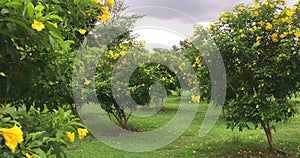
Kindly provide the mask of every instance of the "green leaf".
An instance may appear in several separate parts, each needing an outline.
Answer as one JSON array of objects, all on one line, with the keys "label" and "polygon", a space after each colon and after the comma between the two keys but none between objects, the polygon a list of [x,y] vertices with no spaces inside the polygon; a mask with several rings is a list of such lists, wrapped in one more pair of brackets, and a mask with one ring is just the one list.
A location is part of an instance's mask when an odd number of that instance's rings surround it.
[{"label": "green leaf", "polygon": [[4,72],[0,72],[0,76],[5,77],[6,77],[6,74]]},{"label": "green leaf", "polygon": [[45,133],[45,131],[41,131],[39,132],[31,133],[27,135],[27,139],[29,140],[30,139],[35,140],[43,134]]},{"label": "green leaf", "polygon": [[45,19],[50,20],[56,20],[63,21],[63,20],[60,16],[56,15],[49,15],[45,17],[47,18]]},{"label": "green leaf", "polygon": [[12,18],[5,18],[1,20],[0,19],[0,23],[2,21],[7,21],[15,23],[21,26],[26,29],[30,29],[29,28],[26,24],[26,23],[23,22],[23,21]]},{"label": "green leaf", "polygon": [[10,13],[9,12],[9,10],[5,8],[2,8],[1,13],[3,15]]},{"label": "green leaf", "polygon": [[19,2],[7,2],[5,5],[5,6],[10,7],[12,7],[17,10],[19,8],[23,6],[23,4]]},{"label": "green leaf", "polygon": [[37,5],[35,8],[36,11],[41,12],[44,10],[44,6],[42,5]]},{"label": "green leaf", "polygon": [[37,149],[32,149],[32,150],[35,154],[34,153],[34,157],[41,158],[47,158],[47,156],[45,152],[41,149],[39,148],[35,148]]},{"label": "green leaf", "polygon": [[33,19],[34,17],[34,6],[30,1],[27,5],[27,11],[30,18]]}]

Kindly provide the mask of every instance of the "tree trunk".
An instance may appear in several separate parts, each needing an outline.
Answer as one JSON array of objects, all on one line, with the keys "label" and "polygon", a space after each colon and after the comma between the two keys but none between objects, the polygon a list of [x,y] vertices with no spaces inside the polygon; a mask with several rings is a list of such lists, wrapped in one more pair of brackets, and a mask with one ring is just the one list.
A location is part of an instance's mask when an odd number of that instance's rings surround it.
[{"label": "tree trunk", "polygon": [[270,152],[275,152],[275,145],[273,140],[272,133],[270,125],[270,121],[268,120],[266,125],[263,121],[262,125],[264,130],[267,137],[268,142],[270,150],[272,151]]}]

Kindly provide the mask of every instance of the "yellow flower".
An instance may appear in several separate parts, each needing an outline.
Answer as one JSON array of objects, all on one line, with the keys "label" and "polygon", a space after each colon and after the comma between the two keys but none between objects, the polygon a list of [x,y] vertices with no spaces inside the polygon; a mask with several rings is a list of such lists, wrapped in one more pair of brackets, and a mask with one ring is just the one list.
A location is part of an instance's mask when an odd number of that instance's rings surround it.
[{"label": "yellow flower", "polygon": [[275,5],[273,4],[268,4],[267,6],[271,8],[275,8]]},{"label": "yellow flower", "polygon": [[196,96],[192,95],[192,102],[197,103],[201,102],[200,101],[200,96]]},{"label": "yellow flower", "polygon": [[300,37],[300,31],[299,31],[295,33],[295,37],[298,38]]},{"label": "yellow flower", "polygon": [[108,11],[108,7],[102,7],[101,9],[103,13],[101,16],[97,16],[97,20],[102,23],[106,21],[110,21],[111,20],[111,16],[109,12]]},{"label": "yellow flower", "polygon": [[258,86],[259,88],[264,87],[264,83],[262,83]]},{"label": "yellow flower", "polygon": [[259,14],[259,13],[260,12],[256,11],[252,13],[256,16],[260,15]]},{"label": "yellow flower", "polygon": [[121,51],[120,54],[120,56],[123,56],[127,53],[125,51]]},{"label": "yellow flower", "polygon": [[98,3],[100,1],[98,0],[90,0],[93,2]]},{"label": "yellow flower", "polygon": [[259,3],[255,3],[253,7],[254,8],[259,8],[260,6],[260,4]]},{"label": "yellow flower", "polygon": [[213,23],[210,23],[209,26],[210,30],[211,29],[214,27]]},{"label": "yellow flower", "polygon": [[272,24],[268,22],[266,24],[266,30],[272,29]]},{"label": "yellow flower", "polygon": [[234,14],[234,16],[237,20],[238,16],[239,18],[238,14]]},{"label": "yellow flower", "polygon": [[106,0],[107,3],[112,7],[114,7],[114,0]]},{"label": "yellow flower", "polygon": [[284,23],[289,23],[293,21],[288,17],[284,17],[286,18],[281,18],[281,21]]},{"label": "yellow flower", "polygon": [[40,31],[44,29],[45,27],[43,23],[36,20],[34,20],[34,22],[31,26],[32,28],[38,31]]},{"label": "yellow flower", "polygon": [[86,32],[86,30],[84,29],[79,29],[77,30],[80,34],[84,35]]},{"label": "yellow flower", "polygon": [[258,28],[257,26],[253,26],[253,30],[255,31],[259,29]]},{"label": "yellow flower", "polygon": [[143,46],[147,45],[146,44],[146,40],[142,40],[144,41],[140,41],[140,45]]},{"label": "yellow flower", "polygon": [[74,142],[75,136],[74,132],[66,132],[66,135],[70,142]]},{"label": "yellow flower", "polygon": [[279,40],[278,41],[278,36],[275,32],[274,35],[273,33],[271,37],[273,42],[277,43]]},{"label": "yellow flower", "polygon": [[243,39],[246,35],[245,34],[241,34],[241,36]]},{"label": "yellow flower", "polygon": [[284,33],[280,35],[281,40],[282,39],[286,37],[289,33],[288,32],[284,32]]},{"label": "yellow flower", "polygon": [[52,25],[56,28],[58,28],[58,27],[57,23],[53,23],[48,21],[48,23]]},{"label": "yellow flower", "polygon": [[85,80],[84,83],[84,85],[89,85],[91,81],[86,78],[83,80]]},{"label": "yellow flower", "polygon": [[114,59],[120,58],[119,57],[120,55],[116,53],[113,58]]},{"label": "yellow flower", "polygon": [[258,103],[256,106],[257,110],[259,107]]},{"label": "yellow flower", "polygon": [[287,55],[282,53],[281,55],[280,53],[278,57],[282,58],[280,57],[286,57]]},{"label": "yellow flower", "polygon": [[294,10],[288,10],[287,9],[286,14],[288,17],[292,17],[294,14]]},{"label": "yellow flower", "polygon": [[76,130],[78,131],[79,139],[82,139],[87,135],[88,131],[87,129],[79,128]]},{"label": "yellow flower", "polygon": [[119,47],[123,50],[127,50],[128,48],[121,43],[120,42]]},{"label": "yellow flower", "polygon": [[289,107],[287,111],[288,111],[289,114],[291,111],[291,109]]},{"label": "yellow flower", "polygon": [[109,8],[107,7],[101,7],[101,11],[104,13],[102,14],[109,13]]},{"label": "yellow flower", "polygon": [[5,145],[14,153],[16,148],[18,144],[19,143],[23,142],[23,133],[21,129],[22,128],[15,125],[13,126],[15,127],[9,128],[1,128],[0,130],[2,133],[3,137],[5,141]]},{"label": "yellow flower", "polygon": [[283,0],[278,0],[277,3],[279,4],[286,5],[286,2]]},{"label": "yellow flower", "polygon": [[263,24],[264,26],[265,22],[261,21],[257,23],[262,26]]},{"label": "yellow flower", "polygon": [[261,40],[261,36],[257,36],[256,41],[260,41]]},{"label": "yellow flower", "polygon": [[34,156],[27,153],[25,154],[26,158],[34,158]]}]

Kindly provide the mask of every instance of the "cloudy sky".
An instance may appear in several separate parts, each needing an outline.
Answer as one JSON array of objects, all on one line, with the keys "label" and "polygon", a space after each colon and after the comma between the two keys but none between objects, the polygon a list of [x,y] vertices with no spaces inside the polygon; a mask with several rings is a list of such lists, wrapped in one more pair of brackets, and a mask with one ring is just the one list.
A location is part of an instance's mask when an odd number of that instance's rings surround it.
[{"label": "cloudy sky", "polygon": [[[142,19],[136,24],[136,30],[134,30],[140,34],[140,39],[145,39],[149,43],[153,45],[155,42],[161,45],[171,46],[178,43],[177,41],[190,36],[193,31],[192,24],[196,23],[200,23],[207,27],[210,21],[216,20],[220,12],[229,11],[234,5],[242,3],[246,4],[251,5],[253,4],[252,0],[189,0],[124,0],[129,6],[128,12],[142,14],[147,16]],[[291,6],[297,2],[297,0],[286,0],[287,5]]]}]

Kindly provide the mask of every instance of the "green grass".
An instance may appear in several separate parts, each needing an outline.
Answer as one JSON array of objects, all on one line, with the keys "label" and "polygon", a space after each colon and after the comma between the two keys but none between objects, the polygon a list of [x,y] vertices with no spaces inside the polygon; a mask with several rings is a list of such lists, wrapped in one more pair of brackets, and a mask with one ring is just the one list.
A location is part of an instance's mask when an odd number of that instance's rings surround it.
[{"label": "green grass", "polygon": [[[152,158],[161,157],[242,157],[276,157],[267,150],[267,141],[262,129],[253,130],[244,130],[242,133],[237,130],[226,129],[226,122],[220,118],[212,130],[207,135],[201,138],[197,136],[207,108],[207,104],[201,103],[195,119],[185,133],[172,143],[160,149],[148,152],[140,153],[135,153],[122,151],[109,147],[97,139],[90,137],[76,142],[67,148],[66,152],[69,157],[82,157],[97,158],[134,157]],[[273,132],[273,136],[277,147],[281,148],[289,153],[283,157],[300,157],[300,115],[298,114],[287,123],[281,123],[277,124],[277,132]],[[136,117],[132,117],[129,123],[129,127],[141,131],[147,131],[156,129],[161,127],[173,117],[178,107],[179,99],[178,97],[169,97],[167,100],[163,111],[156,114],[150,117],[142,118]],[[300,111],[300,106],[297,104],[298,111]]]}]

